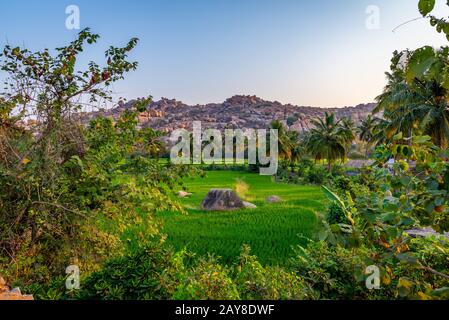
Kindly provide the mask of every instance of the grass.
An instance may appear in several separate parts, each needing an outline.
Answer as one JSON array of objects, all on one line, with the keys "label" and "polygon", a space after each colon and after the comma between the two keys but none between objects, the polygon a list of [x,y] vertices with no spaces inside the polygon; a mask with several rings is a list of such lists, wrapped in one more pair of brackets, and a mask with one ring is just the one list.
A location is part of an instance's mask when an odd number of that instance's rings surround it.
[{"label": "grass", "polygon": [[[317,221],[316,212],[325,209],[325,199],[319,187],[313,186],[300,186],[276,183],[269,177],[245,172],[227,171],[208,171],[205,178],[198,177],[186,179],[185,184],[188,192],[194,193],[190,198],[179,199],[187,209],[189,215],[184,215],[174,212],[164,212],[157,215],[162,222],[164,231],[168,236],[168,242],[179,250],[185,247],[189,250],[201,255],[205,255],[209,253],[219,256],[226,262],[232,262],[239,256],[241,245],[246,244],[251,246],[253,254],[257,255],[262,263],[273,265],[284,265],[292,254],[292,246],[306,242],[303,237],[312,238],[317,230]],[[228,212],[208,212],[200,209],[201,202],[211,188],[230,188],[236,190],[243,199],[258,205],[257,209],[245,209]],[[271,195],[280,196],[284,201],[280,203],[269,204],[264,200]]]}]

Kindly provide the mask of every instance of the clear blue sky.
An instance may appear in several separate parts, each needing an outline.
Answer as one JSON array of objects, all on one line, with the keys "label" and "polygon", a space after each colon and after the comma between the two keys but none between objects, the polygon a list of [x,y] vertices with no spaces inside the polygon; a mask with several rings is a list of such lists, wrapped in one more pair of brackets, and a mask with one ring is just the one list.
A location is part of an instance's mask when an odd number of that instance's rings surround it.
[{"label": "clear blue sky", "polygon": [[[46,0],[37,1],[13,0],[0,0],[0,44],[23,45],[35,50],[60,46],[75,38],[76,32],[65,28],[65,7],[74,4],[79,6],[81,13],[81,28],[88,27],[102,36],[101,41],[88,51],[89,58],[98,59],[108,45],[121,45],[134,35],[142,40],[131,57],[140,62],[139,69],[114,86],[117,95],[130,98],[152,94],[156,98],[164,97],[176,98],[190,104],[222,101],[235,94],[254,94],[265,99],[301,105],[326,106],[343,106],[372,101],[385,84],[384,72],[388,69],[391,53],[396,49],[414,48],[427,44],[436,46],[446,44],[444,37],[438,34],[423,20],[408,24],[394,33],[392,29],[403,22],[418,17],[417,0],[173,0],[84,1]],[[365,25],[367,5],[377,5],[380,10],[380,30],[368,30]],[[440,13],[447,13],[443,0],[438,0]]]}]

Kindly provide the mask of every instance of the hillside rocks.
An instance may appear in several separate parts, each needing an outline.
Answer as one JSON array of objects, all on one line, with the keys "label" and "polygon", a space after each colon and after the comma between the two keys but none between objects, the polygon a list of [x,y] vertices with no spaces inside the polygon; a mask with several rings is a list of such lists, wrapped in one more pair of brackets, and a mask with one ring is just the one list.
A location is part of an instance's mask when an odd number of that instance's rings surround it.
[{"label": "hillside rocks", "polygon": [[22,294],[19,288],[15,288],[11,290],[10,289],[6,284],[5,280],[0,276],[0,300],[33,300],[33,296],[31,295],[22,295]]},{"label": "hillside rocks", "polygon": [[[203,128],[225,129],[230,128],[242,128],[264,129],[268,127],[273,120],[282,120],[292,130],[300,132],[311,130],[311,120],[318,117],[322,117],[326,111],[336,113],[337,118],[349,117],[357,124],[374,110],[375,104],[362,104],[355,107],[335,108],[319,108],[298,106],[267,101],[255,96],[236,95],[226,100],[222,103],[212,103],[204,105],[188,105],[175,99],[163,98],[148,105],[147,110],[139,115],[139,127],[151,127],[166,132],[170,132],[176,129],[184,129],[192,130],[192,121],[201,121]],[[132,100],[126,103],[121,102],[117,108],[82,114],[82,118],[84,122],[99,116],[108,116],[117,119],[124,110],[131,108],[136,102]]]}]

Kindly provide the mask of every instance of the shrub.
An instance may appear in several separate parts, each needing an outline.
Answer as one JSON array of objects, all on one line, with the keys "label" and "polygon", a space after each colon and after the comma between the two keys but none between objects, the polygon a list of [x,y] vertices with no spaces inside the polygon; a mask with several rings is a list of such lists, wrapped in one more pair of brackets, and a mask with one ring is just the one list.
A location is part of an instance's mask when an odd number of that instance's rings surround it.
[{"label": "shrub", "polygon": [[211,257],[207,259],[201,259],[198,264],[187,271],[185,275],[173,296],[174,299],[181,300],[236,300],[240,298],[237,288],[231,277],[231,270],[225,266],[219,264],[215,258]]},{"label": "shrub", "polygon": [[245,300],[278,300],[283,299],[296,300],[308,298],[308,289],[303,280],[295,274],[278,267],[263,267],[258,261],[256,256],[250,255],[250,247],[244,246],[241,253],[238,264],[235,271],[235,281],[241,298]]},{"label": "shrub", "polygon": [[308,183],[322,185],[325,181],[326,178],[328,174],[327,170],[325,168],[318,166],[314,166],[309,169],[309,170],[306,177],[306,180]]},{"label": "shrub", "polygon": [[88,278],[83,281],[82,290],[77,294],[77,298],[85,299],[130,300],[167,299],[171,298],[171,292],[166,289],[171,286],[161,285],[164,283],[170,283],[174,280],[165,272],[172,267],[173,251],[166,249],[160,242],[154,242],[138,250],[107,262],[100,271],[92,273]]},{"label": "shrub", "polygon": [[326,221],[331,225],[335,224],[346,223],[347,221],[344,211],[334,202],[333,202],[329,205],[328,210],[326,216]]},{"label": "shrub", "polygon": [[310,242],[307,247],[298,247],[295,249],[296,253],[296,257],[292,260],[292,264],[297,274],[301,277],[305,278],[313,290],[313,297],[316,299],[353,299],[356,295],[361,296],[364,289],[359,286],[355,280],[355,267],[358,262],[359,257],[352,255],[351,251],[338,246],[336,247],[331,247],[324,242]]}]

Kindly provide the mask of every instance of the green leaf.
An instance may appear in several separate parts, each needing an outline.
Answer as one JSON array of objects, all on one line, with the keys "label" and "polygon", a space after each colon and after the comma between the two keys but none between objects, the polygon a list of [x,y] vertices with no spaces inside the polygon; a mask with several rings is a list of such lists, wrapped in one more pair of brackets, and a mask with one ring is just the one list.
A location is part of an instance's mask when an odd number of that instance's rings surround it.
[{"label": "green leaf", "polygon": [[435,5],[435,0],[420,0],[418,5],[420,13],[424,16],[426,16],[434,9]]},{"label": "green leaf", "polygon": [[429,136],[413,136],[413,143],[416,144],[423,144],[427,142],[431,141],[431,137]]},{"label": "green leaf", "polygon": [[322,189],[329,200],[334,201],[336,202],[341,209],[345,211],[346,209],[346,207],[344,203],[339,196],[338,196],[326,187],[322,185]]},{"label": "green leaf", "polygon": [[427,46],[416,50],[411,57],[406,71],[406,79],[409,84],[416,78],[421,78],[430,68],[434,63],[438,61],[434,50],[431,46]]},{"label": "green leaf", "polygon": [[395,141],[402,140],[403,138],[403,134],[404,133],[400,132],[394,136],[393,139]]}]

